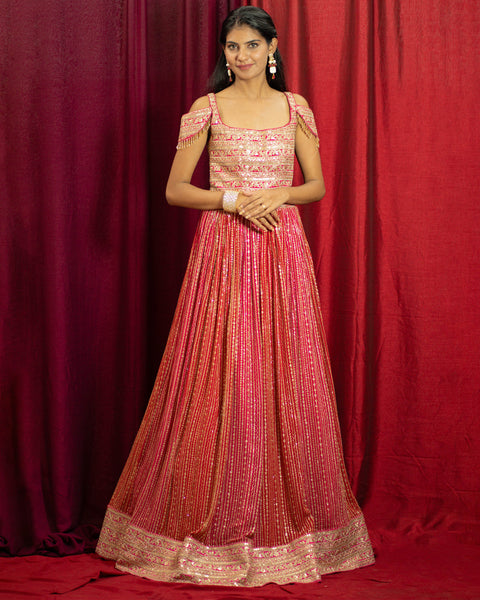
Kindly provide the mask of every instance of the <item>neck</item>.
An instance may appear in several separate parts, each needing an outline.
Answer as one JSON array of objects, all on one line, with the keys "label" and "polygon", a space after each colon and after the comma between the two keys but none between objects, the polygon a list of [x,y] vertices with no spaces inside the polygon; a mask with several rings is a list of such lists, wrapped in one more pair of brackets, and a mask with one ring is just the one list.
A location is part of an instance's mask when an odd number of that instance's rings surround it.
[{"label": "neck", "polygon": [[246,81],[235,80],[235,81],[230,88],[236,94],[243,96],[250,99],[257,99],[268,96],[272,93],[272,89],[267,82],[265,77],[258,80],[253,79]]}]

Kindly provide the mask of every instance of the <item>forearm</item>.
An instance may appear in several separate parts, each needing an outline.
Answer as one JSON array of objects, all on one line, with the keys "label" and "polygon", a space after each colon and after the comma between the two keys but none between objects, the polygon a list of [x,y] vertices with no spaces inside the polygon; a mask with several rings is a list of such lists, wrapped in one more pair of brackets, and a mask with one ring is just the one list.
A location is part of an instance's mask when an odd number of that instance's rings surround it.
[{"label": "forearm", "polygon": [[209,210],[222,209],[222,205],[223,191],[212,191],[199,188],[189,183],[183,182],[172,183],[167,182],[166,195],[167,202],[171,205],[204,210]]},{"label": "forearm", "polygon": [[320,200],[324,197],[326,191],[323,181],[317,180],[312,180],[310,181],[298,186],[293,186],[286,189],[288,196],[286,203],[289,204],[298,205],[311,203]]},{"label": "forearm", "polygon": [[299,186],[268,188],[257,189],[248,196],[241,199],[237,204],[238,213],[248,219],[255,218],[259,219],[273,212],[281,206],[287,204],[293,205],[308,204],[319,200],[325,195],[325,190],[323,179],[312,179]]}]

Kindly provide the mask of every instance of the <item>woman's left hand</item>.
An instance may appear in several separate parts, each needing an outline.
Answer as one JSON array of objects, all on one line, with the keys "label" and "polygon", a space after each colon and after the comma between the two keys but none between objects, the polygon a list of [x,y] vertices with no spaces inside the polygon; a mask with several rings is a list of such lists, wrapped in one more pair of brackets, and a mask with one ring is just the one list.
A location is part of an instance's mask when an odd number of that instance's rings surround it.
[{"label": "woman's left hand", "polygon": [[288,188],[284,187],[275,188],[261,189],[251,192],[251,195],[247,196],[241,201],[237,207],[238,213],[242,216],[248,219],[254,218],[259,219],[273,212],[280,206],[286,203],[289,199]]}]

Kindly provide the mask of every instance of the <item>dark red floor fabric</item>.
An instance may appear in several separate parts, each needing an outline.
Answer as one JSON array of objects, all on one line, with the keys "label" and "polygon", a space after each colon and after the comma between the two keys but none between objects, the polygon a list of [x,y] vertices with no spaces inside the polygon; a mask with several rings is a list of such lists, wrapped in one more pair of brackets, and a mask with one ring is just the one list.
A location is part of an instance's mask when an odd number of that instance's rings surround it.
[{"label": "dark red floor fabric", "polygon": [[378,559],[375,565],[353,571],[324,576],[322,582],[314,584],[292,584],[284,586],[268,585],[261,588],[227,588],[160,583],[121,573],[115,569],[112,562],[103,560],[93,554],[56,558],[33,556],[0,559],[0,600],[18,600],[26,598],[63,598],[67,600],[127,600],[141,599],[160,600],[234,600],[246,598],[250,600],[288,599],[295,600],[480,600],[480,546],[461,543],[452,535],[421,536],[414,539],[401,538],[389,533],[373,534]]}]

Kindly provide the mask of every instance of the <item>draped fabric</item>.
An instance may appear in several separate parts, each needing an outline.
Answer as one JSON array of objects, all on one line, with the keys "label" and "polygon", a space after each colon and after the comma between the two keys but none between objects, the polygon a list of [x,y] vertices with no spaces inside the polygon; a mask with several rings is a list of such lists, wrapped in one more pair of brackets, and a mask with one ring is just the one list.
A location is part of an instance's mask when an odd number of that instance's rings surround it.
[{"label": "draped fabric", "polygon": [[480,392],[477,366],[480,348],[480,275],[479,218],[480,160],[478,53],[475,49],[480,23],[479,3],[423,1],[320,2],[292,3],[269,0],[256,3],[274,14],[280,39],[290,41],[292,28],[299,33],[294,44],[280,43],[286,60],[290,88],[306,95],[316,114],[328,194],[320,204],[305,208],[303,217],[314,256],[340,414],[347,465],[353,487],[371,526],[422,531],[438,527],[478,534],[480,486],[480,429],[475,415]]},{"label": "draped fabric", "polygon": [[[2,550],[6,553],[38,549],[63,552],[80,551],[92,536],[89,526],[99,519],[99,505],[107,502],[143,412],[142,397],[148,393],[145,383],[146,314],[146,83],[145,12],[143,3],[123,0],[16,2],[7,0],[0,11],[1,66],[0,279],[1,330],[0,337],[1,444],[0,495]],[[77,529],[71,536],[59,534]]]},{"label": "draped fabric", "polygon": [[[175,146],[180,117],[200,94],[215,62],[219,24],[237,1],[114,0],[19,2],[5,0],[0,11],[0,441],[0,538],[3,554],[30,551],[67,553],[84,549],[92,527],[99,525],[139,424],[168,333],[197,218],[196,212],[165,205],[164,188]],[[306,96],[316,116],[328,196],[301,211],[314,258],[335,385],[348,473],[370,528],[419,533],[442,529],[478,541],[479,497],[479,427],[475,408],[480,395],[479,232],[478,39],[480,8],[477,2],[421,0],[400,1],[268,0],[257,2],[273,15],[279,31],[279,46],[286,63],[288,88]],[[205,163],[201,164],[195,182],[206,185]]]}]

